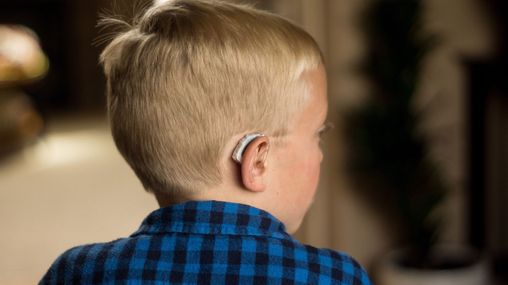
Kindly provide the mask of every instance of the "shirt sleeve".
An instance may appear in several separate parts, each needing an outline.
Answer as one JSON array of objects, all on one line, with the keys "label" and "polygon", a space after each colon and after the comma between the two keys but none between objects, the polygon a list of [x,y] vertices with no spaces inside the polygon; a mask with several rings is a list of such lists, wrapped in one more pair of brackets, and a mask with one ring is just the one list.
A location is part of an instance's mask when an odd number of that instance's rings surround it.
[{"label": "shirt sleeve", "polygon": [[72,271],[71,265],[74,263],[72,261],[76,258],[77,248],[79,247],[75,247],[68,250],[62,254],[56,259],[48,270],[39,282],[38,285],[55,284],[64,284],[69,283],[65,280],[70,280],[70,275]]},{"label": "shirt sleeve", "polygon": [[39,282],[39,285],[54,284],[58,284],[57,280],[58,280],[58,268],[64,265],[63,256],[62,254],[55,262],[54,262]]},{"label": "shirt sleeve", "polygon": [[372,285],[372,283],[366,271],[356,260],[352,259],[351,259],[355,269],[354,274],[354,280],[352,284],[365,285]]}]

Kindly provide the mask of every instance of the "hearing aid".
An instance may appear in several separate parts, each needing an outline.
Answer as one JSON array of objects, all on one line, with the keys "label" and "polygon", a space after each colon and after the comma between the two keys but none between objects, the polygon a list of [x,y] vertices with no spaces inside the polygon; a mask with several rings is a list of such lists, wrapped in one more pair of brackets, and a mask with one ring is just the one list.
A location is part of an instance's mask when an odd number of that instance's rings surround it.
[{"label": "hearing aid", "polygon": [[242,161],[243,154],[248,145],[254,140],[259,137],[264,137],[266,136],[262,133],[256,132],[257,133],[253,133],[245,135],[238,143],[235,148],[232,155],[233,160],[237,162],[237,163],[241,163]]}]

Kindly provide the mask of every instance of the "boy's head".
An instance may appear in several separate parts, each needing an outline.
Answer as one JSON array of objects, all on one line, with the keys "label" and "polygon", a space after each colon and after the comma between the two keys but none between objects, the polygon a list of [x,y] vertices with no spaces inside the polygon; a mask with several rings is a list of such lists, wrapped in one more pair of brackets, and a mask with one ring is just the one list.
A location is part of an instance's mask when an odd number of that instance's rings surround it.
[{"label": "boy's head", "polygon": [[[324,80],[323,60],[317,44],[307,33],[280,17],[245,6],[217,1],[191,0],[168,0],[150,7],[129,23],[113,19],[105,20],[106,23],[117,24],[122,30],[103,51],[101,57],[108,83],[108,107],[113,137],[119,150],[138,176],[146,189],[160,196],[166,196],[196,193],[221,185],[232,152],[230,142],[252,132],[265,133],[266,147],[281,148],[291,143],[292,129],[312,101],[312,80]],[[288,167],[292,157],[280,157],[277,163],[282,167]],[[312,114],[301,123],[312,121]]]}]

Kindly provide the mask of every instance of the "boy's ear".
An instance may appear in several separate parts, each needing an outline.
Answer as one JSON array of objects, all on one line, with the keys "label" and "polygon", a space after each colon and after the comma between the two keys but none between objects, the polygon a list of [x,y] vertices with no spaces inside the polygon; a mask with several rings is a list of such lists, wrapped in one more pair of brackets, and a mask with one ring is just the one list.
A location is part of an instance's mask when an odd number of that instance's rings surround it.
[{"label": "boy's ear", "polygon": [[242,156],[241,169],[242,182],[243,182],[245,188],[254,192],[260,192],[266,190],[266,175],[268,154],[270,145],[268,137],[262,136],[258,137],[248,144],[244,151]]}]

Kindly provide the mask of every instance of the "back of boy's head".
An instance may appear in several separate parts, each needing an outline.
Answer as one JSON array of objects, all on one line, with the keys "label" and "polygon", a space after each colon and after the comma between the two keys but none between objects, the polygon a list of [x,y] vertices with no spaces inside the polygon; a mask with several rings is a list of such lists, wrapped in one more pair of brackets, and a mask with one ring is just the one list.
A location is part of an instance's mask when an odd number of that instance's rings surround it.
[{"label": "back of boy's head", "polygon": [[313,39],[304,31],[278,16],[246,6],[216,1],[192,0],[170,0],[147,8],[129,23],[114,18],[104,19],[103,23],[120,26],[122,29],[105,49],[101,56],[108,84],[107,96],[110,121],[114,140],[120,152],[140,179],[146,190],[162,194],[170,194],[176,191],[194,191],[220,184],[221,180],[220,162],[226,144],[233,136],[259,130],[275,140],[285,137],[293,117],[303,108],[307,100],[306,83],[301,77],[304,72],[317,67],[322,61],[321,53]]}]

